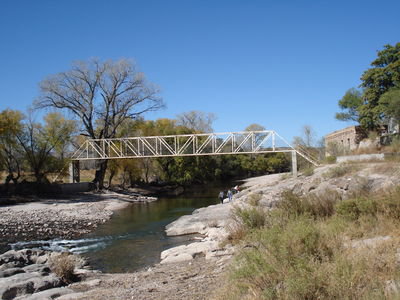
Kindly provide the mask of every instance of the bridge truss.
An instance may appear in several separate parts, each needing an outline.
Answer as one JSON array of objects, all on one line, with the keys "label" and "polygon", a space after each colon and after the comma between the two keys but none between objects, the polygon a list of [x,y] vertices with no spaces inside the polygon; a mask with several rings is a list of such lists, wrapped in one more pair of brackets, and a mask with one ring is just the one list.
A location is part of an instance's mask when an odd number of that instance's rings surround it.
[{"label": "bridge truss", "polygon": [[309,153],[306,148],[293,147],[284,139],[274,131],[270,130],[263,131],[253,131],[218,133],[186,134],[182,135],[134,137],[107,139],[88,139],[79,147],[71,157],[72,161],[70,165],[70,182],[80,182],[79,169],[79,161],[136,158],[175,157],[188,156],[221,155],[238,154],[251,154],[284,152],[291,153],[293,175],[297,177],[297,155],[299,155],[315,166],[318,166],[318,160]]},{"label": "bridge truss", "polygon": [[72,160],[99,160],[110,159],[133,158],[170,157],[239,154],[273,153],[278,152],[295,152],[313,164],[318,165],[317,160],[303,150],[294,148],[279,135],[275,131],[269,130],[264,131],[253,131],[218,133],[212,133],[192,134],[161,136],[134,137],[107,139],[88,139],[79,147],[72,156]]}]

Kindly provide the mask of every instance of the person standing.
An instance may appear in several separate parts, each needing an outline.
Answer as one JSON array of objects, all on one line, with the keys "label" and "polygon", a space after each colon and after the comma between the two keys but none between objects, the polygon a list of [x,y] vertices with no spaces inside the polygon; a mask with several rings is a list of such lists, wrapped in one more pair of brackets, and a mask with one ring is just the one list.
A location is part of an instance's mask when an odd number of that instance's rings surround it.
[{"label": "person standing", "polygon": [[218,196],[221,202],[221,204],[223,204],[224,196],[224,191],[220,191],[219,194],[219,196]]},{"label": "person standing", "polygon": [[232,198],[233,194],[230,188],[227,193],[227,195],[230,203],[232,200]]}]

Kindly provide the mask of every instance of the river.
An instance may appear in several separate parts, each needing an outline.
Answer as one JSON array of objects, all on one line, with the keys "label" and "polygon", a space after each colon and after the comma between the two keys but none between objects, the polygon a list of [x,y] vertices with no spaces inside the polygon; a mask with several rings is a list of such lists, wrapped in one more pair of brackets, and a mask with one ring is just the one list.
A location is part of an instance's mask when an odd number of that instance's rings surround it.
[{"label": "river", "polygon": [[160,253],[166,249],[187,242],[194,237],[190,235],[178,237],[167,237],[165,233],[165,226],[183,215],[190,214],[197,208],[204,207],[217,203],[218,189],[208,187],[207,190],[202,190],[181,196],[170,198],[161,197],[157,202],[132,204],[122,210],[115,212],[109,221],[101,225],[93,232],[75,240],[63,240],[57,239],[49,241],[36,241],[25,243],[17,243],[13,245],[14,249],[30,247],[37,247],[57,251],[67,250],[81,255],[87,259],[93,268],[110,273],[131,272],[149,266],[160,261]]}]

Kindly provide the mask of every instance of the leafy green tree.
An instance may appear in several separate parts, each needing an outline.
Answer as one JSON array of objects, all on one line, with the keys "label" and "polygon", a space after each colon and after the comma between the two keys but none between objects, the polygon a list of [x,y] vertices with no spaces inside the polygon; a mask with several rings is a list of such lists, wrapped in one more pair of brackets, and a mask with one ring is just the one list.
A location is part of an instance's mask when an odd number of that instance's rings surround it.
[{"label": "leafy green tree", "polygon": [[7,187],[10,181],[17,185],[19,179],[21,176],[21,170],[23,158],[22,153],[22,149],[18,141],[17,136],[21,134],[23,127],[22,121],[24,117],[20,111],[7,109],[0,112],[0,165],[7,173],[5,181]]},{"label": "leafy green tree", "polygon": [[391,111],[386,100],[380,101],[380,98],[387,92],[400,88],[400,42],[395,45],[385,45],[383,50],[377,52],[377,57],[371,64],[372,67],[365,71],[361,77],[361,87],[363,90],[362,95],[356,90],[349,90],[343,98],[339,102],[339,106],[344,109],[348,112],[336,114],[336,118],[343,120],[353,120],[358,121],[360,125],[368,131],[372,131],[378,129],[387,118],[387,114]]},{"label": "leafy green tree", "polygon": [[382,95],[379,101],[380,105],[383,107],[383,111],[386,116],[390,118],[393,118],[397,124],[398,126],[400,123],[400,89],[392,89]]},{"label": "leafy green tree", "polygon": [[[36,108],[45,108],[49,107],[66,110],[73,114],[81,123],[83,130],[82,134],[94,139],[112,138],[116,137],[118,129],[125,120],[140,117],[143,113],[161,108],[163,104],[161,99],[158,95],[158,89],[146,80],[144,74],[138,71],[133,63],[129,60],[109,61],[91,60],[87,62],[82,61],[74,64],[70,70],[50,76],[40,83],[41,94],[35,104]],[[104,179],[108,161],[104,160],[99,162],[95,175],[94,182],[98,183],[100,188],[103,187]]]},{"label": "leafy green tree", "polygon": [[62,152],[67,146],[75,129],[74,125],[75,123],[62,117],[62,115],[57,113],[50,113],[44,117],[45,123],[44,125],[29,120],[23,124],[21,132],[16,135],[17,138],[24,151],[26,160],[34,175],[37,182],[47,182],[46,174],[61,171],[65,165]]},{"label": "leafy green tree", "polygon": [[336,113],[336,119],[343,121],[353,121],[358,122],[359,120],[359,109],[362,104],[363,104],[362,95],[362,91],[354,88],[348,90],[339,102],[339,107],[346,112]]}]

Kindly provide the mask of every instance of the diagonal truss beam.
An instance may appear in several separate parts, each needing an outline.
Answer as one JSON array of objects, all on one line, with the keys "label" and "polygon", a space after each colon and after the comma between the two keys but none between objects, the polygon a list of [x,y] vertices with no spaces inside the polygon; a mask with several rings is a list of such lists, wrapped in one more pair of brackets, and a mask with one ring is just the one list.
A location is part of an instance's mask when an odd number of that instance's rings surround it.
[{"label": "diagonal truss beam", "polygon": [[313,164],[318,165],[317,161],[300,149],[295,149],[273,130],[266,130],[264,131],[251,131],[219,133],[190,134],[182,135],[157,136],[139,137],[132,137],[108,139],[88,139],[78,148],[72,156],[72,160],[85,160],[108,159],[158,157],[197,156],[212,155],[241,154],[269,153],[274,152],[295,152]]}]

